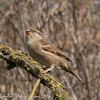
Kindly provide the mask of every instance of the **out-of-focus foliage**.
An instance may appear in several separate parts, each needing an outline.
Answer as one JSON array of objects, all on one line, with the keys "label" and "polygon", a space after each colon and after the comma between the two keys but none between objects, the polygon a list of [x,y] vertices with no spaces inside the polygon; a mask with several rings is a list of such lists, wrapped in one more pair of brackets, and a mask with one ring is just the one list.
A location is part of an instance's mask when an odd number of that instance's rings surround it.
[{"label": "out-of-focus foliage", "polygon": [[[25,30],[29,29],[31,27],[37,28],[41,31],[43,36],[54,44],[60,49],[72,60],[74,69],[80,76],[84,81],[86,83],[84,87],[75,77],[66,73],[60,69],[56,69],[50,72],[52,73],[49,74],[53,75],[59,79],[68,91],[72,97],[76,100],[99,100],[100,96],[100,10],[99,12],[100,6],[100,0],[8,0],[0,0],[0,44],[5,44],[10,46],[15,49],[18,49],[24,52],[26,52],[25,46],[24,44],[25,34]],[[18,68],[15,68],[10,71],[5,70],[6,63],[2,60],[0,58],[0,80],[1,78],[0,85],[0,94],[4,95],[2,94],[8,95],[8,94],[12,95],[11,99],[16,100],[19,98],[21,100],[21,98],[17,95],[22,95],[24,99],[24,97],[28,97],[31,92],[35,82],[36,82],[36,79],[32,77],[32,76],[22,69]],[[46,87],[41,84],[36,92],[36,100],[54,100],[51,96],[51,91]]]}]

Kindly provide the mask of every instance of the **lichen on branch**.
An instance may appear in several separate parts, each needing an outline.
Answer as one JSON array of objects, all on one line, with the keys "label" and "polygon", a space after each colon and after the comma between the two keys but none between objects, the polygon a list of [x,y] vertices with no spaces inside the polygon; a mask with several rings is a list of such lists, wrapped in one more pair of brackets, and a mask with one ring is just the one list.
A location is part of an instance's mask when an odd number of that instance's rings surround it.
[{"label": "lichen on branch", "polygon": [[8,64],[7,69],[9,69],[9,70],[15,67],[19,66],[26,70],[28,71],[26,72],[28,72],[38,79],[42,80],[40,82],[44,85],[51,89],[53,94],[55,95],[53,96],[57,99],[55,100],[73,100],[72,98],[66,91],[62,84],[56,79],[52,76],[50,75],[46,75],[44,72],[44,71],[39,64],[30,57],[27,56],[22,52],[18,50],[14,50],[8,46],[4,45],[0,45],[0,58],[4,59],[7,63]]}]

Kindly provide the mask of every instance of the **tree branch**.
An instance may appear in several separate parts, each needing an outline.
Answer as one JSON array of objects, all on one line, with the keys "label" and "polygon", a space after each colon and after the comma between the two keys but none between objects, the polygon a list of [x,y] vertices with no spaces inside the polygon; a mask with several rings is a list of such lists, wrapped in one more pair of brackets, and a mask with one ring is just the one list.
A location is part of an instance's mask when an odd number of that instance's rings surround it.
[{"label": "tree branch", "polygon": [[56,98],[56,100],[73,100],[72,98],[66,91],[62,84],[56,79],[50,75],[46,75],[44,72],[44,71],[38,63],[31,58],[26,56],[25,54],[20,51],[16,50],[16,51],[9,47],[5,45],[0,45],[0,58],[4,59],[5,61],[6,59],[7,65],[8,63],[7,69],[11,69],[15,67],[19,66],[26,70],[34,76],[36,77],[34,78],[40,79],[40,82],[44,85],[51,89],[54,95],[54,98]]}]

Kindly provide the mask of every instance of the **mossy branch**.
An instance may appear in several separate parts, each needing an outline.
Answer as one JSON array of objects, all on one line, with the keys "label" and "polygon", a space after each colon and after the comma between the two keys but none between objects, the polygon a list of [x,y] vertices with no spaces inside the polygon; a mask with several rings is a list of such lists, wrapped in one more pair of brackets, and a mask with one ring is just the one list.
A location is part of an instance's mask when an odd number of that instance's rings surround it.
[{"label": "mossy branch", "polygon": [[50,75],[46,75],[44,72],[44,71],[38,63],[31,58],[27,56],[23,53],[22,52],[17,50],[13,50],[13,49],[5,45],[0,45],[0,58],[4,59],[5,61],[6,59],[7,65],[8,63],[7,69],[9,69],[9,70],[15,67],[19,66],[26,70],[38,79],[40,79],[40,82],[44,85],[51,89],[53,93],[55,98],[57,99],[55,100],[73,100],[72,98],[66,91],[62,84],[56,79],[52,76]]}]

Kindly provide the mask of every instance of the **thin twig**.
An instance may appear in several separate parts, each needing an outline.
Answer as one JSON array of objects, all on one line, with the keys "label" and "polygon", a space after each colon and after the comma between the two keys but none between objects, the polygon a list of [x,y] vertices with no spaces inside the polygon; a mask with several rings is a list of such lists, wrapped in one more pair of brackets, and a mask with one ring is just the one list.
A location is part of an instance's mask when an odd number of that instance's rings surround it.
[{"label": "thin twig", "polygon": [[34,87],[31,94],[30,95],[28,99],[28,100],[32,100],[32,98],[34,95],[37,88],[40,83],[40,79],[38,79],[35,85],[34,86]]}]

